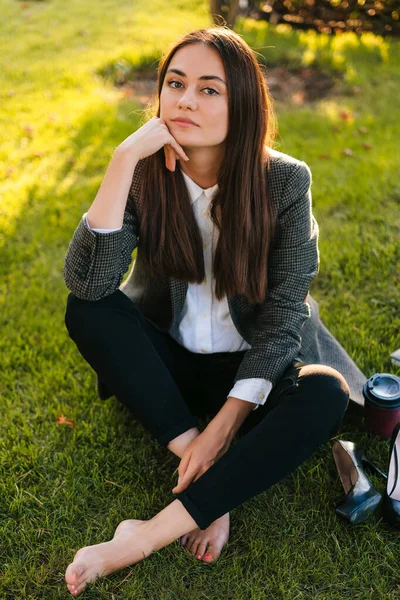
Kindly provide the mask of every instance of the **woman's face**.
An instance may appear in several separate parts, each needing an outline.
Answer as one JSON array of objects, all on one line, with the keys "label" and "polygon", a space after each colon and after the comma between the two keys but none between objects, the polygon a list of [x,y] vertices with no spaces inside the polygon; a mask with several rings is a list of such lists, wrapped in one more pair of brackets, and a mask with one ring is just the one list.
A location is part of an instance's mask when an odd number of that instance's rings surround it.
[{"label": "woman's face", "polygon": [[[222,144],[226,138],[228,131],[228,106],[227,79],[222,61],[218,53],[200,43],[185,46],[175,53],[168,67],[160,96],[160,118],[164,120],[171,133],[180,145],[184,147],[208,147]],[[196,124],[183,126],[173,120],[179,118],[190,119]],[[200,79],[205,76],[211,76],[216,77],[211,79]]]}]

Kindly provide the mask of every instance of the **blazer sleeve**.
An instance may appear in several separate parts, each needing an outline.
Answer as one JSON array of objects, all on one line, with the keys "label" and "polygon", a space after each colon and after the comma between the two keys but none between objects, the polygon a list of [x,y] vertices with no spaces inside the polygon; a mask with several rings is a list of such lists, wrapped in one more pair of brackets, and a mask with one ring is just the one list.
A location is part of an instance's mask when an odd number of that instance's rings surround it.
[{"label": "blazer sleeve", "polygon": [[138,227],[138,221],[132,203],[128,198],[127,208],[124,213],[123,225],[120,230],[104,233],[95,232],[88,226],[84,214],[74,233],[66,254],[63,271],[65,283],[69,290],[79,298],[90,301],[96,301],[113,293],[119,288],[124,275],[128,269],[132,258],[132,252],[137,247]]},{"label": "blazer sleeve", "polygon": [[307,302],[307,296],[311,282],[319,271],[318,225],[312,213],[311,185],[312,179],[311,171],[306,163],[299,161],[291,170],[279,202],[275,243],[269,255],[268,268],[268,289],[265,301],[260,306],[253,332],[251,347],[245,354],[234,381],[246,378],[262,377],[271,381],[274,386],[284,372],[298,355],[301,344],[301,331],[305,321],[311,316],[310,306]]}]

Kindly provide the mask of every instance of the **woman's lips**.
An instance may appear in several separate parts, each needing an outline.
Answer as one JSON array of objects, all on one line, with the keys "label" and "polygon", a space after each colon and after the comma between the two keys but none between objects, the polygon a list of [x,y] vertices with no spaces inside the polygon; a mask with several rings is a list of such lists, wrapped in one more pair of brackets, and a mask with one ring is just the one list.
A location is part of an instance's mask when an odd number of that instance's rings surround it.
[{"label": "woman's lips", "polygon": [[198,126],[193,123],[190,123],[182,121],[176,120],[175,120],[171,122],[173,122],[173,123],[183,127],[196,126]]}]

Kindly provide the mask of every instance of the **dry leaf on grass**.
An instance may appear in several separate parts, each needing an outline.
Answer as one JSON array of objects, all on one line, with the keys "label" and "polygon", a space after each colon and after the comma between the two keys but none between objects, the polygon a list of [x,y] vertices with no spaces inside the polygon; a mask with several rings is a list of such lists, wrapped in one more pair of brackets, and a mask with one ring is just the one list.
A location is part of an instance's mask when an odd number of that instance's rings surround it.
[{"label": "dry leaf on grass", "polygon": [[343,111],[339,111],[339,115],[343,121],[349,121],[352,117],[351,113],[348,111],[341,110]]},{"label": "dry leaf on grass", "polygon": [[61,425],[59,424],[65,425],[63,424],[73,427],[75,426],[75,424],[74,420],[70,419],[68,419],[63,415],[56,415],[57,417],[57,425]]},{"label": "dry leaf on grass", "polygon": [[348,148],[344,148],[346,149],[343,149],[342,153],[346,156],[353,156],[354,154],[352,150]]}]

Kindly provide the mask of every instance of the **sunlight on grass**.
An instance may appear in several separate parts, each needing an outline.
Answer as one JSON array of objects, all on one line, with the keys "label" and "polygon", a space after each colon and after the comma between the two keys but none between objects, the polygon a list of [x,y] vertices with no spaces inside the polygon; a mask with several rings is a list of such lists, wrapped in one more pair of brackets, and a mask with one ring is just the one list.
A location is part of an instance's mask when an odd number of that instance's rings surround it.
[{"label": "sunlight on grass", "polygon": [[[45,156],[65,150],[65,136],[74,133],[81,119],[85,119],[87,110],[96,112],[105,103],[117,104],[122,98],[121,92],[112,86],[112,79],[108,83],[98,75],[102,70],[101,64],[109,64],[114,60],[122,66],[124,58],[139,66],[153,66],[155,74],[157,60],[182,29],[189,31],[205,25],[201,12],[210,20],[206,7],[198,6],[198,14],[183,12],[176,20],[176,14],[163,16],[162,25],[155,25],[145,2],[139,3],[133,12],[130,2],[124,1],[116,15],[120,31],[118,44],[113,44],[113,36],[105,35],[102,43],[98,43],[106,23],[95,10],[92,18],[87,20],[87,9],[76,3],[70,4],[68,18],[57,9],[57,2],[31,4],[24,10],[21,4],[7,2],[3,31],[5,35],[0,40],[0,51],[5,57],[9,47],[9,40],[13,40],[13,61],[5,61],[0,76],[3,85],[0,92],[2,137],[0,144],[0,229],[0,246],[15,230],[15,224],[29,200],[29,191],[39,182],[50,189],[59,183],[53,179],[57,172],[56,159],[49,170]],[[137,20],[141,23],[133,35],[123,35],[124,30],[128,31]],[[14,36],[14,27],[23,27],[24,37]],[[115,11],[115,2],[107,0],[106,4]],[[141,112],[140,107],[131,106],[131,112]],[[147,30],[152,29],[152,41],[148,36]],[[99,127],[98,137],[105,135]],[[31,59],[25,64],[26,52]],[[29,19],[22,18],[27,14]]]},{"label": "sunlight on grass", "polygon": [[[52,104],[52,110],[57,112],[53,122],[42,129],[38,128],[33,140],[23,135],[20,149],[14,148],[8,157],[8,164],[4,163],[5,177],[0,184],[1,205],[0,212],[0,230],[4,236],[0,241],[0,245],[14,232],[16,222],[28,204],[32,203],[32,190],[40,187],[43,195],[48,190],[50,199],[52,194],[51,190],[59,188],[63,190],[67,182],[71,180],[71,173],[59,180],[59,170],[66,160],[72,160],[68,153],[68,144],[65,138],[65,134],[69,136],[79,129],[81,125],[87,118],[83,109],[87,107],[90,101],[90,111],[97,110],[105,104],[117,104],[121,96],[119,92],[102,89],[100,94],[96,88],[92,88],[91,93],[83,97],[79,94],[70,93],[66,92],[63,98]],[[85,152],[90,150],[90,143],[74,159],[75,166],[79,168],[85,156]],[[102,138],[102,131],[100,127],[93,135],[95,144],[99,145]]]},{"label": "sunlight on grass", "polygon": [[389,58],[389,44],[380,36],[369,32],[358,36],[353,32],[345,32],[339,35],[331,36],[311,30],[299,31],[286,24],[280,24],[273,28],[266,21],[255,22],[251,19],[239,18],[236,29],[248,39],[252,46],[266,57],[267,63],[273,65],[277,55],[282,60],[294,67],[299,64],[310,66],[318,66],[332,71],[347,73],[348,80],[352,69],[351,60],[365,60],[366,56],[371,60],[379,62],[387,62]]},{"label": "sunlight on grass", "polygon": [[340,72],[345,70],[345,57],[340,51],[340,49],[335,47],[331,37],[325,34],[318,34],[312,30],[301,33],[299,37],[300,43],[305,47],[302,58],[302,63],[306,65],[318,64],[322,66],[327,66],[336,71]]},{"label": "sunlight on grass", "polygon": [[382,62],[387,62],[389,59],[389,44],[382,36],[376,35],[371,32],[366,32],[361,35],[360,41],[360,45],[369,51],[369,56],[374,55],[380,58]]}]

